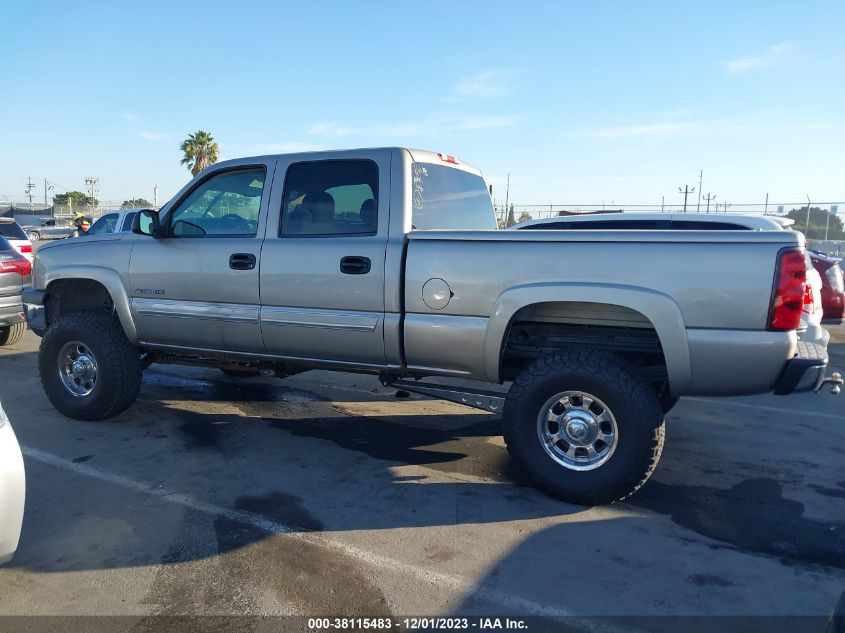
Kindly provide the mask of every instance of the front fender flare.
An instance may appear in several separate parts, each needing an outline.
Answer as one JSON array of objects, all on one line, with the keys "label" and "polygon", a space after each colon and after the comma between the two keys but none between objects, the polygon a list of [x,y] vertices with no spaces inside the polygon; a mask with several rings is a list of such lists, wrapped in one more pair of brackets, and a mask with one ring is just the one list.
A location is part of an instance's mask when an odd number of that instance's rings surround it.
[{"label": "front fender flare", "polygon": [[490,316],[484,341],[484,367],[487,378],[494,382],[500,382],[500,360],[507,333],[514,316],[522,308],[538,303],[562,302],[597,303],[624,307],[639,312],[651,322],[663,348],[670,386],[672,393],[683,394],[691,383],[691,361],[683,316],[677,303],[668,295],[645,288],[614,284],[555,283],[524,284],[507,290],[499,295]]},{"label": "front fender flare", "polygon": [[129,341],[133,344],[137,344],[139,339],[137,329],[131,314],[129,300],[124,283],[119,273],[112,269],[100,266],[86,265],[63,265],[51,268],[44,273],[43,285],[46,290],[52,282],[63,280],[83,279],[98,282],[105,287],[111,298],[122,327]]}]

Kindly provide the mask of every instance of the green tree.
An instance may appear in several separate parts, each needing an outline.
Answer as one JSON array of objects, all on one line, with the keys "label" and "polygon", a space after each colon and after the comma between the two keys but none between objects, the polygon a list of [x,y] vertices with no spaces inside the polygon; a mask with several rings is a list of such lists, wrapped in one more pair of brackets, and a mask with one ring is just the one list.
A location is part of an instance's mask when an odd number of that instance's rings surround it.
[{"label": "green tree", "polygon": [[53,198],[53,204],[59,206],[70,206],[71,204],[75,207],[90,206],[96,206],[98,201],[82,192],[76,191],[71,191],[63,194],[56,194]]},{"label": "green tree", "polygon": [[140,198],[136,198],[125,200],[124,201],[121,206],[123,208],[139,208],[152,207],[152,205],[149,201],[142,197]]},{"label": "green tree", "polygon": [[517,223],[514,216],[514,207],[512,203],[508,210],[506,222],[506,228],[509,228]]},{"label": "green tree", "polygon": [[809,227],[807,227],[807,206],[791,210],[787,216],[795,221],[793,228],[804,233],[805,237],[815,239],[824,239],[826,230],[827,230],[828,239],[845,239],[845,231],[842,220],[834,214],[831,214],[828,210],[813,206],[810,207]]},{"label": "green tree", "polygon": [[196,175],[208,166],[217,162],[219,153],[219,147],[210,134],[202,130],[196,132],[188,135],[188,137],[182,144],[180,149],[183,153],[183,157],[180,163],[187,166],[193,175]]}]

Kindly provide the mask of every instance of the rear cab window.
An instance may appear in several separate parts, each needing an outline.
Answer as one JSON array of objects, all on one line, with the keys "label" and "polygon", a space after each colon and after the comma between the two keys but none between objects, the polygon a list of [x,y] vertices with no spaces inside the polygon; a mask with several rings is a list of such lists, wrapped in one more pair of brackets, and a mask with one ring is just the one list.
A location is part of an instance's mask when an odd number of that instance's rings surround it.
[{"label": "rear cab window", "polygon": [[497,226],[492,202],[484,179],[479,175],[456,168],[431,163],[415,162],[412,167],[413,181],[412,204],[412,229],[417,230],[445,230],[456,229],[479,230],[496,230]]},{"label": "rear cab window", "polygon": [[8,222],[4,222],[0,221],[0,236],[8,239],[19,240],[26,240],[28,239],[24,231],[16,221]]}]

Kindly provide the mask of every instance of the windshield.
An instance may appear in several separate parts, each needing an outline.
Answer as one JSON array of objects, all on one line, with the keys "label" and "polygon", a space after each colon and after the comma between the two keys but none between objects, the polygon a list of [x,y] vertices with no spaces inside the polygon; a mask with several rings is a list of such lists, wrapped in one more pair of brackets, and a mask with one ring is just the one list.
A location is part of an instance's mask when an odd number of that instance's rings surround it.
[{"label": "windshield", "polygon": [[414,230],[445,229],[467,229],[482,230],[497,229],[492,202],[486,184],[481,176],[455,168],[428,163],[414,163],[413,168],[412,224]]}]

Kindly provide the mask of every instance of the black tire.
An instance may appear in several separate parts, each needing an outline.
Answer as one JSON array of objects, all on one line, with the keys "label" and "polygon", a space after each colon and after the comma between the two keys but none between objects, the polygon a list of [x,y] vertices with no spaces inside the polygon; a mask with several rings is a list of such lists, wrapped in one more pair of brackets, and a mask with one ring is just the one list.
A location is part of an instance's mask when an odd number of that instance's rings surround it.
[{"label": "black tire", "polygon": [[260,375],[260,369],[256,368],[238,367],[221,367],[220,370],[228,376],[236,378],[254,377]]},{"label": "black tire", "polygon": [[37,242],[40,238],[40,234],[36,232],[31,232],[27,234],[28,239],[32,242]]},{"label": "black tire", "polygon": [[21,322],[0,328],[0,346],[4,346],[13,345],[20,341],[24,334],[27,327],[25,322]]},{"label": "black tire", "polygon": [[79,229],[74,229],[71,234],[71,237],[77,237],[81,234],[80,233]]},{"label": "black tire", "polygon": [[[540,359],[528,366],[514,382],[508,394],[504,408],[504,438],[510,453],[522,463],[538,488],[556,498],[585,505],[600,505],[623,499],[638,490],[648,479],[657,466],[664,445],[665,428],[659,400],[652,386],[638,374],[632,366],[613,354],[589,349],[573,349],[556,353]],[[574,470],[558,462],[549,455],[539,433],[539,415],[548,401],[564,391],[579,391],[593,396],[605,404],[615,418],[617,429],[615,448],[605,462],[590,470]]]},{"label": "black tire", "polygon": [[[44,333],[39,352],[39,372],[43,388],[48,398],[55,408],[67,417],[79,420],[95,421],[111,418],[126,410],[136,399],[140,390],[142,366],[139,350],[128,341],[117,317],[105,312],[77,312],[63,315],[53,321]],[[94,356],[97,366],[96,381],[90,393],[83,396],[75,396],[65,386],[60,375],[60,353],[64,345],[74,340],[85,345]]]}]

